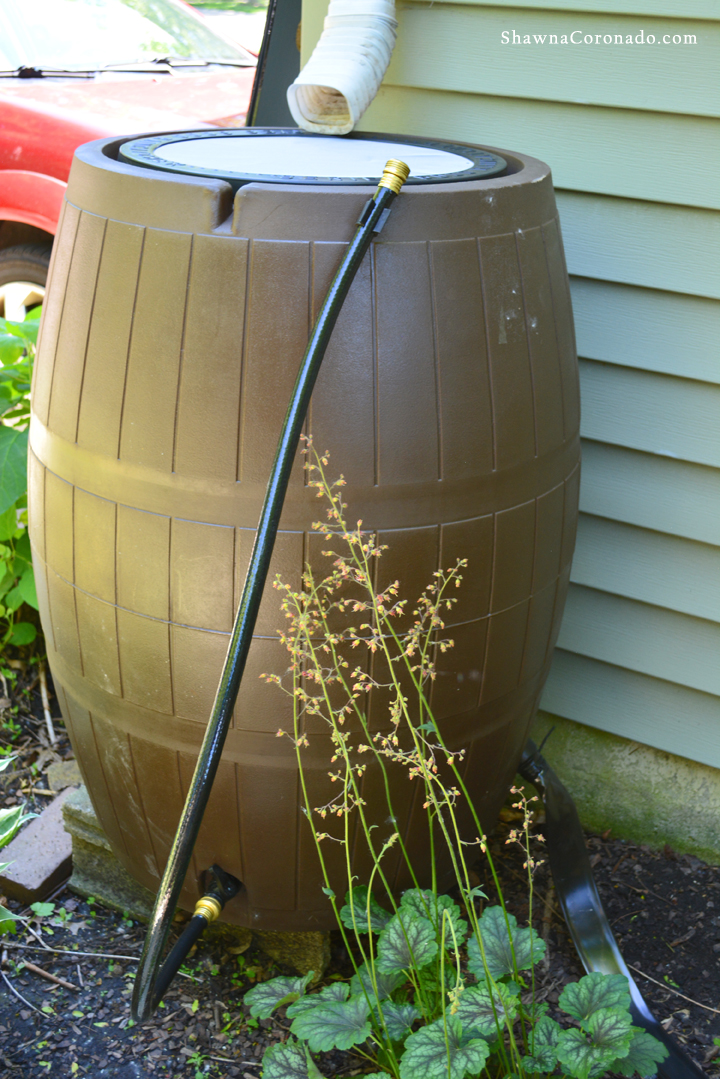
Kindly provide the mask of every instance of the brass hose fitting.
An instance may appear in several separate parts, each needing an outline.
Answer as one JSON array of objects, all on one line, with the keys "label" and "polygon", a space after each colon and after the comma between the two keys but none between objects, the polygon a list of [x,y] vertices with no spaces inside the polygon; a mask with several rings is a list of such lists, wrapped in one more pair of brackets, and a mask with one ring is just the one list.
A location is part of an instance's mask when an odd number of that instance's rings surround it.
[{"label": "brass hose fitting", "polygon": [[390,189],[394,195],[399,194],[400,190],[410,174],[410,169],[408,165],[402,161],[395,159],[388,160],[384,169],[383,174],[378,186]]},{"label": "brass hose fitting", "polygon": [[216,897],[211,895],[204,895],[196,904],[193,916],[199,916],[205,919],[209,923],[218,918],[222,910],[222,905]]}]

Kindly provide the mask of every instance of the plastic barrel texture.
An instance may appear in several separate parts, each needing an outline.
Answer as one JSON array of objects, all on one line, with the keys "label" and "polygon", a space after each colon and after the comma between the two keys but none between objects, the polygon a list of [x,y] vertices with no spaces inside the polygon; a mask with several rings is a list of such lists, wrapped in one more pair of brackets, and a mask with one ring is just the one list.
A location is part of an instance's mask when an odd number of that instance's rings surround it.
[{"label": "plastic barrel texture", "polygon": [[[248,184],[234,196],[225,182],[162,173],[117,163],[117,141],[103,140],[77,150],[55,249],[34,378],[30,460],[30,522],[41,613],[55,685],[90,797],[117,856],[139,882],[154,889],[164,865],[215,692],[279,430],[309,328],[371,188]],[[439,566],[470,561],[447,631],[456,646],[441,657],[431,702],[449,747],[465,749],[464,774],[484,822],[491,826],[515,773],[559,630],[575,537],[579,468],[579,394],[568,284],[550,172],[541,162],[502,150],[512,172],[490,180],[405,188],[361,269],[334,332],[306,422],[318,449],[331,452],[331,474],[345,474],[347,511],[389,547],[380,564],[383,580],[400,579],[402,595],[414,600]],[[201,872],[215,861],[245,884],[223,914],[227,920],[261,929],[303,930],[333,926],[301,800],[293,744],[275,733],[292,725],[286,698],[258,676],[289,666],[276,634],[284,624],[277,592],[267,589],[234,719],[181,902],[192,910]],[[322,507],[305,482],[300,458],[287,497],[271,570],[298,584],[305,559],[322,569],[324,544],[311,529]],[[399,771],[394,777],[395,823],[390,823],[377,772],[367,769],[363,794],[381,837],[399,828],[409,845],[421,879],[430,879],[425,818],[418,789]],[[328,734],[309,720],[306,759],[313,805],[330,799]],[[398,890],[409,883],[393,847],[383,865]],[[341,851],[327,851],[338,894],[345,892]],[[379,697],[368,704],[374,729],[388,729],[387,713]],[[358,853],[354,869],[361,879],[368,865]]]}]

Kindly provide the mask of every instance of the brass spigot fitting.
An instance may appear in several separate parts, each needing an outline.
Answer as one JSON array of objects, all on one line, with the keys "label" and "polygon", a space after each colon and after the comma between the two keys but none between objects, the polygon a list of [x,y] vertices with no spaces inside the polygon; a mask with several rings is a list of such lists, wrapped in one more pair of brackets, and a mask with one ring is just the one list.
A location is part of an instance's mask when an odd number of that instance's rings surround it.
[{"label": "brass spigot fitting", "polygon": [[384,169],[383,174],[378,186],[388,188],[396,195],[399,194],[400,190],[410,174],[410,168],[405,162],[395,159],[388,160]]},{"label": "brass spigot fitting", "polygon": [[218,918],[222,910],[222,905],[218,899],[211,895],[204,895],[196,904],[193,915],[202,917],[209,923]]}]

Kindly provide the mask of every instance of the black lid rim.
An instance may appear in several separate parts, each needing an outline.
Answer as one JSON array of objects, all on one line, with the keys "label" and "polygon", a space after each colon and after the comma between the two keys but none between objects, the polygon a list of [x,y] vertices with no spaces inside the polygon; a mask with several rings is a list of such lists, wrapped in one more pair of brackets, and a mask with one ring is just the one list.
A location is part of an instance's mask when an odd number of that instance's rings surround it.
[{"label": "black lid rim", "polygon": [[366,177],[295,176],[284,174],[260,174],[242,173],[191,166],[166,160],[155,156],[157,148],[176,142],[223,137],[281,136],[382,141],[407,144],[451,153],[455,152],[473,161],[473,166],[463,171],[436,175],[409,175],[406,185],[424,185],[467,182],[493,178],[505,171],[508,163],[497,154],[471,144],[402,135],[353,132],[346,136],[324,135],[292,128],[249,127],[245,128],[225,128],[192,130],[126,140],[119,148],[119,160],[125,163],[155,170],[224,180],[236,188],[254,182],[320,186],[375,186],[380,176]]}]

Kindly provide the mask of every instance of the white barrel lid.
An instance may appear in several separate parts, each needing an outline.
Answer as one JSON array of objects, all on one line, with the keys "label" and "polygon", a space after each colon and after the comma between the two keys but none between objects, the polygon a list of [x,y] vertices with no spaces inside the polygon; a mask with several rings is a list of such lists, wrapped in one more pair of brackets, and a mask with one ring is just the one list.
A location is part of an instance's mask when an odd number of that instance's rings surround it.
[{"label": "white barrel lid", "polygon": [[311,134],[291,129],[246,128],[191,131],[142,138],[123,143],[118,154],[122,162],[160,170],[225,179],[236,188],[252,181],[324,185],[373,185],[378,182],[388,158],[401,159],[411,168],[408,183],[437,183],[473,180],[498,175],[507,167],[503,159],[487,150],[470,145],[408,137],[357,133],[342,137]]}]

